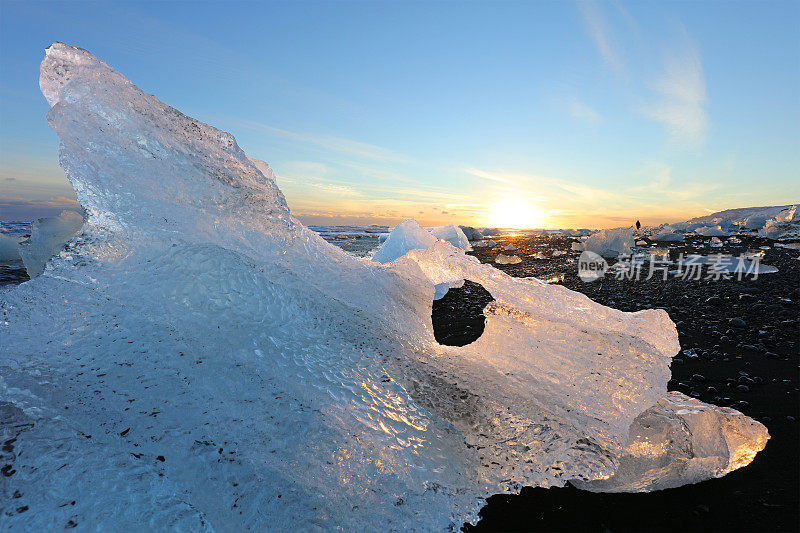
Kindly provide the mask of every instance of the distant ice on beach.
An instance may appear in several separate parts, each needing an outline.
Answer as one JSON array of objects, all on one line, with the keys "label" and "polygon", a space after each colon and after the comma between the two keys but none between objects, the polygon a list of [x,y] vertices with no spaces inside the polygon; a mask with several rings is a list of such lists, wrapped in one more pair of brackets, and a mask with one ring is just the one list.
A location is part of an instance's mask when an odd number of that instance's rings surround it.
[{"label": "distant ice on beach", "polygon": [[18,251],[30,278],[38,276],[43,272],[46,264],[53,256],[61,251],[68,240],[79,232],[83,224],[83,218],[79,213],[69,210],[64,210],[58,216],[38,219],[32,224],[30,238],[20,243]]},{"label": "distant ice on beach", "polygon": [[19,252],[19,245],[21,238],[0,233],[0,262],[20,261],[21,259]]},{"label": "distant ice on beach", "polygon": [[[46,118],[60,139],[60,160],[88,219],[38,277],[0,294],[0,432],[13,453],[4,448],[4,494],[20,493],[14,504],[31,510],[0,515],[0,530],[60,530],[76,518],[86,529],[269,530],[458,530],[464,521],[474,521],[485,497],[523,487],[597,482],[626,474],[612,490],[651,490],[667,477],[673,485],[713,477],[746,464],[765,443],[766,430],[745,416],[710,416],[687,431],[685,407],[666,393],[670,361],[680,348],[674,323],[659,308],[628,313],[605,307],[576,292],[532,278],[514,278],[439,239],[413,221],[397,226],[384,244],[386,263],[353,257],[296,221],[267,164],[247,157],[230,134],[188,117],[148,94],[86,51],[57,42],[46,51],[39,84],[51,108]],[[430,311],[438,287],[462,283],[466,278],[482,285],[495,299],[485,308],[486,330],[474,343],[460,347],[439,345],[433,334]],[[703,449],[711,458],[685,469],[686,455],[668,454],[654,463],[629,462],[636,420],[655,408],[663,419],[663,431],[650,434],[649,447],[669,448],[671,435],[710,439]]]},{"label": "distant ice on beach", "polygon": [[388,235],[390,228],[386,226],[375,226],[377,225],[363,226],[321,225],[323,226],[309,226],[310,229],[317,233],[326,241],[358,257],[371,257],[375,252]]},{"label": "distant ice on beach", "polygon": [[614,257],[629,254],[635,244],[632,229],[609,229],[607,230],[602,230],[589,236],[584,243],[584,250],[596,253],[603,257]]}]

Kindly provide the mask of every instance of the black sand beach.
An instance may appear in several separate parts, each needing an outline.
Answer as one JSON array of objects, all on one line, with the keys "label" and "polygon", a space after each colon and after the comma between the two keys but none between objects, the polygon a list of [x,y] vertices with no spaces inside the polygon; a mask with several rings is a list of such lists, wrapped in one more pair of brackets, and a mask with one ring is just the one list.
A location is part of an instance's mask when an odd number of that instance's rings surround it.
[{"label": "black sand beach", "polygon": [[[733,255],[770,245],[761,263],[778,267],[779,272],[741,280],[684,280],[670,276],[665,282],[658,274],[649,280],[617,280],[611,273],[601,280],[586,284],[577,277],[577,265],[566,261],[579,255],[578,251],[551,258],[553,250],[569,251],[573,238],[522,237],[496,238],[497,247],[470,252],[485,262],[491,262],[509,242],[517,248],[512,253],[524,259],[521,264],[496,266],[513,276],[546,278],[564,272],[564,285],[601,303],[625,311],[663,307],[677,325],[682,351],[673,361],[669,389],[682,391],[703,401],[732,407],[766,424],[772,438],[751,464],[722,478],[680,488],[641,494],[596,494],[569,488],[525,488],[520,495],[498,495],[490,498],[477,525],[463,528],[467,531],[795,531],[800,527],[798,512],[800,506],[799,461],[798,346],[800,342],[800,270],[799,251],[774,247],[774,241],[746,236],[740,245],[727,245],[722,249],[709,249],[707,237],[688,238],[686,243],[669,243],[673,260],[679,252],[700,254],[721,253]],[[490,300],[479,285],[469,284],[454,290],[434,305],[434,327],[441,342],[449,344],[467,343],[483,325],[475,310]],[[529,256],[542,251],[549,259],[537,260]]]}]

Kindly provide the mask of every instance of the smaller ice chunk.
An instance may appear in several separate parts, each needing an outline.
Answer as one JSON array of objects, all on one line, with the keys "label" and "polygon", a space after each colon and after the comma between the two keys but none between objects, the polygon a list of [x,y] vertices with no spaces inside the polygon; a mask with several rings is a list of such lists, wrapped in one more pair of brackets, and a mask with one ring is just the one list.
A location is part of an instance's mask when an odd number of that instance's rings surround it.
[{"label": "smaller ice chunk", "polygon": [[79,213],[69,210],[64,210],[56,217],[39,219],[32,225],[30,237],[19,245],[19,253],[30,278],[34,278],[43,272],[48,261],[63,249],[65,244],[75,235],[79,232],[83,225],[84,219]]},{"label": "smaller ice chunk", "polygon": [[21,258],[18,251],[19,243],[19,238],[0,233],[0,262],[4,262],[19,261]]},{"label": "smaller ice chunk", "polygon": [[532,255],[531,256],[532,259],[543,260],[548,258],[543,252],[539,251]]},{"label": "smaller ice chunk", "polygon": [[571,250],[574,251],[584,251],[585,247],[585,244],[580,242],[573,242],[571,245]]},{"label": "smaller ice chunk", "polygon": [[722,242],[719,238],[715,236],[714,238],[713,236],[709,243],[709,246],[713,248],[717,248],[722,247],[723,243]]},{"label": "smaller ice chunk", "polygon": [[671,488],[719,477],[749,464],[758,452],[764,449],[770,436],[765,426],[733,409],[707,404],[676,391],[672,391],[636,418],[630,427],[628,439],[616,473],[608,479],[588,482],[571,481],[579,488],[595,492],[646,492]]},{"label": "smaller ice chunk", "polygon": [[727,232],[723,230],[720,226],[705,226],[696,229],[695,232],[700,235],[708,237],[713,237],[726,236]]},{"label": "smaller ice chunk", "polygon": [[476,228],[469,226],[460,225],[459,227],[463,232],[469,241],[477,241],[483,239],[483,235],[481,231]]},{"label": "smaller ice chunk", "polygon": [[779,214],[774,217],[777,222],[800,222],[800,211],[797,205],[795,205],[783,210]]},{"label": "smaller ice chunk", "polygon": [[517,264],[522,262],[522,260],[519,256],[513,255],[509,256],[501,253],[495,258],[495,263],[500,264]]},{"label": "smaller ice chunk", "polygon": [[772,239],[800,238],[800,212],[798,212],[798,206],[792,206],[791,208],[783,210],[773,218],[767,220],[764,226],[759,231],[760,236]]},{"label": "smaller ice chunk", "polygon": [[509,244],[502,249],[505,251],[516,251],[516,247],[512,244]]},{"label": "smaller ice chunk", "polygon": [[496,246],[497,243],[494,240],[491,239],[478,242],[474,244],[474,247],[479,248],[485,248],[483,247],[490,248]]},{"label": "smaller ice chunk", "polygon": [[437,238],[420,226],[416,220],[410,219],[397,225],[391,232],[386,240],[375,254],[371,260],[382,263],[389,263],[404,255],[411,250],[416,249],[426,249],[436,244]]},{"label": "smaller ice chunk", "polygon": [[434,237],[448,242],[455,247],[469,252],[472,249],[470,245],[469,240],[463,231],[458,227],[453,224],[433,228],[429,231]]},{"label": "smaller ice chunk", "polygon": [[590,236],[585,243],[585,250],[593,252],[605,257],[616,257],[622,254],[629,254],[634,244],[633,233],[631,229],[628,228],[624,229],[611,229],[603,230]]},{"label": "smaller ice chunk", "polygon": [[753,230],[758,230],[764,227],[767,221],[768,217],[763,215],[756,215],[747,217],[741,225],[746,229]]},{"label": "smaller ice chunk", "polygon": [[663,232],[655,235],[651,237],[651,240],[659,242],[684,242],[684,235],[680,233],[668,232]]}]

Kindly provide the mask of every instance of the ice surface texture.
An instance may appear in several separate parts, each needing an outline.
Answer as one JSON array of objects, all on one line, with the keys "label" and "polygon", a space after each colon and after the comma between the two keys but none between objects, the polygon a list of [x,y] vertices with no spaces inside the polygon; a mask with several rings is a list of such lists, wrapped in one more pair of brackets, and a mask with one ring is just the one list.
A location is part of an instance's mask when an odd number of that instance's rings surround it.
[{"label": "ice surface texture", "polygon": [[758,452],[764,448],[769,437],[765,427],[733,409],[710,405],[678,392],[670,392],[667,396],[635,419],[618,470],[610,479],[587,482],[572,482],[581,488],[599,492],[641,492],[671,488],[723,475],[750,463]]},{"label": "ice surface texture", "polygon": [[[84,50],[58,43],[49,48],[41,68],[41,88],[52,107],[47,120],[61,140],[60,160],[89,218],[67,252],[53,258],[42,275],[0,295],[0,432],[14,444],[3,451],[6,464],[2,498],[28,510],[1,514],[0,529],[50,530],[75,522],[88,528],[125,529],[407,530],[458,529],[464,520],[473,520],[485,496],[527,485],[560,485],[573,478],[588,481],[610,477],[616,471],[634,419],[665,395],[670,359],[679,349],[675,327],[663,310],[620,313],[560,286],[510,277],[445,242],[410,251],[387,265],[351,257],[294,220],[266,165],[248,158],[229,135],[166,106]],[[493,295],[483,336],[466,347],[446,347],[435,342],[430,317],[435,285],[475,280]]]}]

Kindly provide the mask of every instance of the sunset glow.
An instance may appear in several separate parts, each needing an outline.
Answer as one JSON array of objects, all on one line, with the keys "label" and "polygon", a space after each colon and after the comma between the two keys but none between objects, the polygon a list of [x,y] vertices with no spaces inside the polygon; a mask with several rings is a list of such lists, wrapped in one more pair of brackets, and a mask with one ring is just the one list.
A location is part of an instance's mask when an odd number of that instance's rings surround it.
[{"label": "sunset glow", "polygon": [[540,228],[546,225],[546,216],[542,211],[523,198],[507,197],[497,202],[492,206],[489,221],[489,225],[495,227],[521,229]]}]

